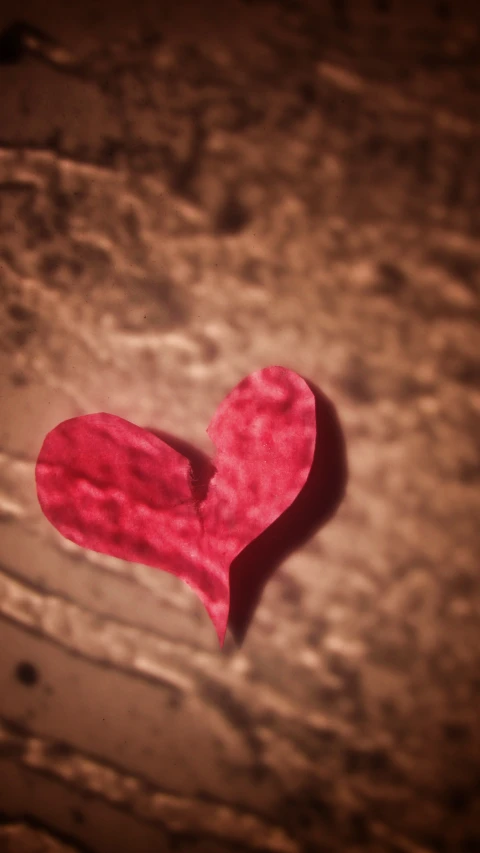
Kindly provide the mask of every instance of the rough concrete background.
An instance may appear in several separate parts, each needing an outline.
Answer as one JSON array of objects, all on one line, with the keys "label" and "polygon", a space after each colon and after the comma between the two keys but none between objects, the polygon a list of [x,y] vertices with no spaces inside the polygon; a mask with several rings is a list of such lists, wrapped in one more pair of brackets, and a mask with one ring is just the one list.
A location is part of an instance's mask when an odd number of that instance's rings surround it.
[{"label": "rough concrete background", "polygon": [[[119,853],[478,853],[480,849],[480,584],[479,580],[480,438],[480,11],[476,2],[233,2],[84,2],[20,1],[0,11],[0,30],[18,21],[0,40],[0,851]],[[45,433],[66,417],[103,410],[176,434],[211,453],[205,430],[218,402],[246,373],[275,362],[291,367],[317,383],[336,403],[348,444],[350,478],[347,496],[334,520],[277,572],[266,588],[243,647],[219,651],[213,627],[194,593],[170,575],[83,551],[57,536],[40,512],[34,489],[34,464]]]}]

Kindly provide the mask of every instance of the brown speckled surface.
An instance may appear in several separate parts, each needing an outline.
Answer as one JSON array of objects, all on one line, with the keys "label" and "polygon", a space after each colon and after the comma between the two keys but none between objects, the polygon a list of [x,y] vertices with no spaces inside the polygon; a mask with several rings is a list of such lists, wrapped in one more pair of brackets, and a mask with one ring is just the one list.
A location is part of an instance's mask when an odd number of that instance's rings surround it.
[{"label": "brown speckled surface", "polygon": [[[270,2],[77,4],[18,0],[14,13],[21,22],[0,46],[0,851],[120,853],[474,853],[480,851],[480,591],[479,570],[480,450],[480,10],[468,2]],[[81,550],[58,536],[42,515],[35,496],[34,463],[45,434],[64,418],[101,410],[177,435],[211,454],[205,428],[221,399],[243,376],[268,364],[283,364],[312,379],[336,402],[347,440],[350,474],[347,496],[334,520],[281,567],[268,584],[241,649],[229,637],[222,653],[201,602],[173,576]],[[1,9],[0,30],[12,22],[11,10]]]}]

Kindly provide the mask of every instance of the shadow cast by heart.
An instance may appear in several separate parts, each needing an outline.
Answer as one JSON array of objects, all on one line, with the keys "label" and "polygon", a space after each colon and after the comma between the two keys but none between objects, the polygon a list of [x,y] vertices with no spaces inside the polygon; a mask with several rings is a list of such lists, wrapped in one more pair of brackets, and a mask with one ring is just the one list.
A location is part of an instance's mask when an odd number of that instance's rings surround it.
[{"label": "shadow cast by heart", "polygon": [[[313,384],[305,379],[315,397],[316,430],[317,434],[314,457],[311,470],[305,485],[291,506],[259,536],[250,543],[233,561],[230,568],[230,609],[228,626],[238,646],[243,642],[266,583],[282,562],[316,533],[335,513],[344,496],[348,475],[346,448],[343,434],[335,408],[329,399]],[[191,469],[191,483],[194,500],[199,504],[206,498],[210,481],[216,470],[208,456],[189,443],[168,433],[150,428],[148,430],[190,461]]]}]

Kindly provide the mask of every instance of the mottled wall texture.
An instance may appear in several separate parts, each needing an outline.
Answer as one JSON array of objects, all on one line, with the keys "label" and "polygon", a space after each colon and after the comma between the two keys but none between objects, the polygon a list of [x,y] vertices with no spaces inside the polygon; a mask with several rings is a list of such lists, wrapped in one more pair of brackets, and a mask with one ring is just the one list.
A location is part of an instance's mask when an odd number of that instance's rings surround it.
[{"label": "mottled wall texture", "polygon": [[[10,853],[480,853],[480,7],[477,2],[418,0],[189,0],[83,0],[19,0],[0,7],[0,852]],[[335,402],[347,442],[349,479],[346,496],[333,520],[284,562],[268,582],[242,645],[229,634],[222,651],[203,605],[179,579],[155,569],[86,551],[62,538],[42,515],[35,492],[34,465],[45,434],[66,417],[104,411],[177,436],[211,455],[206,427],[223,396],[245,375],[276,363],[305,375]]]}]

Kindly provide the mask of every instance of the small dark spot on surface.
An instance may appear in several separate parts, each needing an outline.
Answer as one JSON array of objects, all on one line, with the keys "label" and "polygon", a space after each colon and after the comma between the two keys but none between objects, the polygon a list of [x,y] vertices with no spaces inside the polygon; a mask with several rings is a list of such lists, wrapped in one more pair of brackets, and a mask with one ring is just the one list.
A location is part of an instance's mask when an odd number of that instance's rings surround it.
[{"label": "small dark spot on surface", "polygon": [[260,106],[254,107],[250,101],[242,95],[233,95],[231,99],[231,104],[234,114],[230,124],[230,130],[233,132],[241,132],[258,123],[263,119],[264,113],[264,108]]},{"label": "small dark spot on surface", "polygon": [[36,685],[39,679],[39,673],[36,667],[31,663],[26,661],[18,663],[18,664],[15,670],[15,676],[19,682],[26,686],[32,686]]},{"label": "small dark spot on surface", "polygon": [[354,748],[348,748],[345,753],[345,768],[348,773],[354,773],[361,772],[364,768],[364,754],[358,750]]},{"label": "small dark spot on surface", "polygon": [[450,249],[438,248],[431,252],[429,256],[430,260],[468,288],[474,294],[478,293],[480,286],[480,265],[477,259],[469,256],[464,253]]},{"label": "small dark spot on surface", "polygon": [[367,754],[367,762],[370,769],[375,773],[380,773],[390,769],[390,761],[386,752],[381,749],[374,749]]},{"label": "small dark spot on surface", "polygon": [[185,157],[177,158],[170,150],[166,155],[170,165],[170,188],[173,193],[194,202],[198,199],[195,187],[195,179],[198,173],[202,154],[207,136],[207,133],[202,120],[198,119],[193,124],[192,132],[189,144],[189,149]]},{"label": "small dark spot on surface", "polygon": [[345,767],[348,773],[364,773],[369,774],[378,780],[385,780],[399,782],[399,774],[392,765],[390,758],[386,751],[380,748],[376,748],[369,750],[358,749],[354,747],[349,747],[345,753]]},{"label": "small dark spot on surface", "polygon": [[54,236],[54,232],[49,224],[43,216],[34,210],[29,209],[24,212],[25,219],[25,223],[28,229],[28,248],[36,248],[39,243],[46,243],[51,241]]},{"label": "small dark spot on surface", "polygon": [[9,733],[13,735],[25,738],[30,736],[31,732],[24,722],[19,720],[4,720],[3,723],[4,728],[6,728]]},{"label": "small dark spot on surface", "polygon": [[56,126],[48,135],[45,140],[45,147],[56,152],[60,152],[62,145],[62,131],[60,127]]},{"label": "small dark spot on surface", "polygon": [[182,705],[182,696],[178,693],[172,693],[168,700],[168,704],[169,708],[176,710]]},{"label": "small dark spot on surface", "polygon": [[30,327],[20,327],[22,328],[17,328],[12,331],[9,336],[11,341],[14,345],[18,347],[22,347],[26,345],[31,337],[34,333],[34,329]]},{"label": "small dark spot on surface", "polygon": [[452,171],[450,176],[449,181],[444,193],[447,207],[453,208],[459,205],[462,199],[464,193],[465,179],[465,167],[463,162],[459,162]]},{"label": "small dark spot on surface", "polygon": [[276,719],[276,714],[271,710],[267,709],[259,713],[258,718],[260,724],[270,729],[274,726]]},{"label": "small dark spot on surface", "polygon": [[[7,741],[3,741],[5,742],[0,742],[0,758],[7,759],[20,759],[24,751],[24,747],[22,743]],[[0,845],[0,852],[2,849]]]},{"label": "small dark spot on surface", "polygon": [[10,376],[10,380],[13,386],[20,387],[24,386],[28,384],[28,379],[26,375],[20,371],[14,371]]},{"label": "small dark spot on surface", "polygon": [[334,822],[335,817],[332,805],[324,799],[319,796],[315,796],[313,799],[311,804],[313,809],[313,813],[318,815],[318,816],[324,823],[332,825]]},{"label": "small dark spot on surface", "polygon": [[448,789],[445,795],[445,804],[450,811],[458,814],[467,811],[469,807],[471,799],[471,792],[464,788],[454,787],[449,789]]},{"label": "small dark spot on surface", "polygon": [[69,258],[68,261],[68,266],[73,275],[77,277],[81,276],[85,269],[84,264],[79,260],[75,258]]},{"label": "small dark spot on surface", "polygon": [[62,259],[60,255],[56,253],[48,253],[42,257],[39,266],[39,270],[41,274],[45,276],[49,276],[53,274],[58,270],[62,263]]},{"label": "small dark spot on surface", "polygon": [[320,645],[322,640],[326,633],[327,629],[327,625],[326,620],[317,619],[314,625],[311,626],[306,636],[305,640],[307,645],[312,648],[318,648]]},{"label": "small dark spot on surface", "polygon": [[64,741],[59,740],[50,743],[47,745],[46,750],[49,756],[53,758],[62,758],[70,756],[73,752],[73,747]]},{"label": "small dark spot on surface", "polygon": [[81,810],[72,807],[71,811],[71,815],[76,824],[84,824],[85,822],[85,816]]},{"label": "small dark spot on surface", "polygon": [[398,400],[412,400],[433,391],[433,386],[420,381],[414,376],[404,376],[399,383],[398,392]]},{"label": "small dark spot on surface", "polygon": [[453,743],[463,743],[467,741],[469,737],[469,731],[467,726],[461,723],[449,722],[444,725],[443,729],[445,738]]},{"label": "small dark spot on surface", "polygon": [[262,283],[261,271],[262,267],[261,262],[255,258],[247,258],[240,269],[240,276],[250,284],[256,286],[260,286]]},{"label": "small dark spot on surface", "polygon": [[419,182],[425,186],[431,185],[433,172],[432,167],[432,141],[430,137],[423,134],[416,139],[413,152],[413,157],[415,173]]},{"label": "small dark spot on surface", "polygon": [[39,272],[47,286],[51,286],[57,289],[67,289],[69,285],[68,280],[70,274],[78,278],[84,271],[85,265],[80,259],[67,257],[55,252],[48,252],[39,260]]},{"label": "small dark spot on surface", "polygon": [[231,191],[227,196],[217,212],[214,223],[214,229],[217,234],[234,235],[240,233],[248,224],[250,220],[250,214],[246,208],[235,194]]},{"label": "small dark spot on surface", "polygon": [[206,363],[211,363],[218,357],[219,353],[219,347],[212,339],[205,335],[199,337],[199,342],[201,346],[202,356],[202,360]]},{"label": "small dark spot on surface", "polygon": [[366,367],[358,360],[352,360],[346,373],[340,380],[339,384],[341,388],[350,398],[359,403],[370,403],[374,401],[375,397],[369,381]]},{"label": "small dark spot on surface", "polygon": [[472,359],[464,359],[458,364],[450,368],[450,375],[459,382],[465,385],[477,388],[480,382],[480,361]]},{"label": "small dark spot on surface", "polygon": [[389,639],[385,638],[382,642],[378,642],[371,647],[370,657],[373,662],[397,670],[404,671],[411,665],[412,647],[412,642],[407,638],[400,640]]},{"label": "small dark spot on surface", "polygon": [[478,585],[478,578],[466,572],[461,572],[452,578],[449,584],[449,594],[452,596],[470,600],[472,597],[476,597]]},{"label": "small dark spot on surface", "polygon": [[54,174],[50,182],[49,191],[49,198],[52,206],[53,220],[53,224],[55,229],[58,234],[64,235],[68,232],[69,217],[76,205],[76,198],[67,192],[61,187],[57,176]]},{"label": "small dark spot on surface", "polygon": [[[15,254],[10,248],[6,247],[0,247],[0,260],[2,260],[11,267],[15,269]],[[4,296],[3,295],[4,286],[0,281],[0,295]]]},{"label": "small dark spot on surface", "polygon": [[338,657],[333,662],[331,656],[327,656],[329,669],[341,680],[342,685],[339,691],[337,691],[337,701],[348,704],[348,717],[358,722],[365,718],[365,706],[363,696],[362,681],[360,672],[347,662]]},{"label": "small dark spot on surface", "polygon": [[15,22],[9,26],[0,33],[0,65],[14,64],[22,60],[25,54],[24,37],[24,26],[19,22]]},{"label": "small dark spot on surface", "polygon": [[[308,788],[298,790],[300,791],[294,795],[291,795],[284,798],[281,804],[281,811],[287,829],[296,834],[300,828],[307,829],[320,823],[331,828],[335,823],[335,814],[333,806],[322,796]],[[317,847],[314,849],[321,849]]]},{"label": "small dark spot on surface", "polygon": [[302,589],[298,583],[292,578],[286,575],[282,578],[281,591],[281,596],[283,600],[295,606],[301,604],[303,596]]},{"label": "small dark spot on surface", "polygon": [[187,320],[189,312],[185,301],[182,300],[180,291],[170,277],[164,274],[156,278],[143,281],[143,293],[139,292],[142,298],[146,297],[151,299],[159,306],[163,316],[156,316],[155,323],[163,322],[165,324],[181,324]]},{"label": "small dark spot on surface", "polygon": [[141,41],[143,45],[146,49],[162,45],[165,39],[163,33],[157,30],[152,30],[149,25],[142,33]]},{"label": "small dark spot on surface", "polygon": [[259,761],[256,761],[251,768],[251,778],[254,783],[262,783],[269,775],[269,770],[267,766],[263,763]]},{"label": "small dark spot on surface", "polygon": [[370,840],[370,832],[366,816],[360,812],[356,812],[350,816],[349,827],[349,834],[352,840],[356,844],[363,845],[368,843]]},{"label": "small dark spot on surface", "polygon": [[399,295],[404,290],[406,283],[406,276],[397,265],[388,262],[378,263],[377,272],[377,282],[375,288],[375,292],[382,295],[395,296]]},{"label": "small dark spot on surface", "polygon": [[128,209],[124,214],[123,218],[126,230],[129,236],[134,242],[138,242],[140,237],[140,228],[137,213],[132,209]]},{"label": "small dark spot on surface", "polygon": [[311,105],[315,103],[317,96],[316,89],[312,81],[306,80],[299,84],[298,90],[299,94],[307,105]]},{"label": "small dark spot on surface", "polygon": [[386,699],[381,702],[381,706],[382,712],[384,716],[389,722],[395,720],[397,716],[397,709],[395,703],[390,699]]},{"label": "small dark spot on surface", "polygon": [[330,712],[333,713],[342,697],[342,693],[341,688],[335,687],[328,685],[320,685],[315,687],[315,695],[318,701],[319,705],[325,708]]},{"label": "small dark spot on surface", "polygon": [[363,147],[364,152],[367,156],[376,157],[385,151],[386,143],[386,139],[380,132],[373,132],[364,140]]},{"label": "small dark spot on surface", "polygon": [[34,312],[20,304],[16,303],[9,304],[8,311],[9,315],[15,320],[19,322],[28,322],[32,320],[35,316]]},{"label": "small dark spot on surface", "polygon": [[117,159],[124,151],[124,145],[121,140],[108,137],[105,137],[100,151],[99,158],[102,166],[114,166]]},{"label": "small dark spot on surface", "polygon": [[459,467],[458,472],[458,478],[461,483],[468,483],[466,484],[476,483],[480,478],[480,463],[474,462],[462,462]]},{"label": "small dark spot on surface", "polygon": [[90,271],[94,270],[96,278],[103,277],[106,275],[111,265],[111,257],[109,253],[99,246],[86,242],[78,241],[75,245],[76,260],[81,263],[83,269],[87,268]]}]

